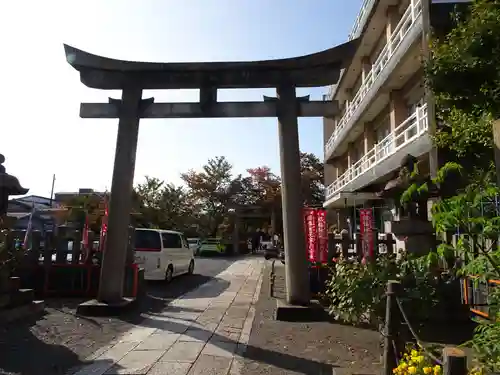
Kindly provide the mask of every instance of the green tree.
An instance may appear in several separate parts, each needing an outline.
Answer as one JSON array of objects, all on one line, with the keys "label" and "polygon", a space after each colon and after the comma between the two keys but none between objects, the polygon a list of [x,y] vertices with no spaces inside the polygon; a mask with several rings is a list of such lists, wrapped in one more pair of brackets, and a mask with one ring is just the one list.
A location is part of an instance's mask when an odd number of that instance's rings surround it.
[{"label": "green tree", "polygon": [[[467,11],[455,14],[453,29],[445,36],[436,36],[431,46],[431,58],[425,67],[427,83],[436,98],[437,126],[435,142],[440,154],[452,162],[442,166],[435,185],[446,185],[446,171],[460,169],[462,178],[451,190],[441,189],[441,198],[433,207],[433,222],[438,233],[457,231],[467,234],[470,240],[464,237],[454,246],[442,245],[439,249],[441,255],[447,257],[458,254],[467,260],[460,270],[461,274],[480,278],[484,281],[492,277],[499,277],[500,260],[497,243],[500,234],[499,215],[496,210],[483,211],[485,204],[496,208],[496,201],[500,192],[496,187],[491,185],[493,174],[492,162],[493,158],[492,121],[500,117],[500,0],[474,0]],[[498,371],[500,354],[500,321],[481,322],[472,342],[477,356],[486,370]],[[493,303],[500,303],[499,289],[490,297]],[[414,183],[410,188],[414,192],[427,190],[424,184],[417,188]],[[494,246],[484,246],[488,239]],[[499,319],[498,310],[492,314]],[[405,194],[414,198],[414,194]]]},{"label": "green tree", "polygon": [[208,160],[207,164],[203,166],[201,171],[190,170],[180,176],[189,188],[191,197],[198,206],[203,214],[206,215],[205,220],[208,227],[208,235],[215,236],[220,225],[223,223],[229,209],[241,198],[242,184],[242,179],[240,175],[234,177],[232,173],[232,164],[223,156],[219,156]]},{"label": "green tree", "polygon": [[90,229],[96,233],[100,232],[101,219],[105,212],[101,209],[102,203],[105,197],[97,194],[86,194],[84,195],[76,195],[66,200],[62,204],[66,211],[61,212],[58,216],[59,220],[64,224],[75,223],[82,231],[87,217]]},{"label": "green tree", "polygon": [[162,181],[157,178],[153,178],[146,176],[145,182],[137,185],[135,189],[135,208],[140,214],[136,220],[138,225],[143,227],[164,228],[185,231],[193,222],[195,211],[195,206],[192,202],[189,192],[183,187],[176,186],[173,184]]},{"label": "green tree", "polygon": [[500,0],[475,0],[465,12],[455,14],[455,26],[446,37],[436,37],[431,46],[432,57],[426,67],[427,83],[436,98],[438,126],[435,143],[447,159],[459,161],[468,172],[480,170],[486,171],[491,169],[492,151],[492,120],[500,116]]},{"label": "green tree", "polygon": [[324,163],[320,161],[318,157],[312,153],[301,153],[300,157],[303,195],[305,205],[322,205],[324,201]]}]

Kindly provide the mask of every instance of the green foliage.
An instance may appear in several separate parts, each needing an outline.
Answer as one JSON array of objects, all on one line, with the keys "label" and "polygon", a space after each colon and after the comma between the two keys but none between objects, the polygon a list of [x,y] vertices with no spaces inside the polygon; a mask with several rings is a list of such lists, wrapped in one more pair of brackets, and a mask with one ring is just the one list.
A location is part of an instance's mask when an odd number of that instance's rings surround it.
[{"label": "green foliage", "polygon": [[373,264],[363,264],[356,260],[346,260],[340,259],[332,270],[332,276],[327,285],[326,295],[330,303],[329,313],[337,319],[354,324],[364,322],[379,323],[383,322],[385,311],[385,289],[389,280],[398,280],[402,282],[405,288],[405,293],[403,297],[403,304],[411,311],[418,314],[425,314],[436,301],[436,296],[439,280],[435,278],[431,270],[436,266],[435,255],[416,258],[401,256],[400,260],[394,255],[381,254]]},{"label": "green foliage", "polygon": [[304,200],[304,204],[313,206],[316,205],[322,205],[324,201],[324,165],[313,153],[301,153],[300,157],[302,181],[302,188]]},{"label": "green foliage", "polygon": [[135,209],[141,213],[136,219],[138,226],[146,227],[165,228],[180,230],[185,231],[192,224],[192,220],[196,214],[196,206],[185,188],[181,187],[177,187],[172,184],[166,184],[158,179],[146,176],[145,182],[136,186],[135,193]]},{"label": "green foliage", "polygon": [[[500,0],[475,0],[469,5],[469,12],[455,15],[456,26],[445,38],[437,37],[431,45],[432,58],[425,67],[427,82],[436,99],[438,126],[434,140],[439,151],[462,166],[461,181],[454,180],[456,191],[454,196],[443,198],[433,206],[433,222],[437,233],[443,235],[450,232],[463,235],[455,244],[442,244],[438,250],[441,255],[448,257],[458,256],[464,260],[457,273],[467,276],[473,276],[477,282],[485,282],[489,279],[500,279],[500,255],[497,243],[500,233],[500,221],[497,202],[499,190],[490,184],[494,179],[492,121],[500,117]],[[498,310],[500,291],[498,287],[490,295],[492,321],[481,321],[471,342],[481,366],[488,371],[500,371],[500,317]],[[441,168],[438,183],[446,184],[449,170]]]},{"label": "green foliage", "polygon": [[492,157],[492,120],[500,117],[500,0],[477,0],[472,2],[467,13],[456,14],[456,25],[447,36],[435,38],[431,45],[432,57],[426,65],[425,71],[427,84],[433,92],[436,102],[438,124],[434,140],[440,150],[448,153],[447,158],[460,162],[466,170],[468,179],[473,181],[475,172],[480,170],[480,174],[490,170]]},{"label": "green foliage", "polygon": [[430,85],[438,101],[438,107],[447,110],[454,108],[479,116],[487,112],[497,118],[500,112],[500,0],[473,0],[468,14],[456,14],[456,25],[446,38],[436,39],[431,46],[432,52],[432,58],[426,68],[426,75]]},{"label": "green foliage", "polygon": [[191,170],[181,175],[181,177],[186,184],[190,192],[190,195],[193,200],[207,216],[209,223],[209,236],[215,236],[219,227],[223,222],[228,211],[235,202],[235,198],[242,190],[241,179],[241,175],[233,177],[232,172],[232,166],[225,157],[221,156],[208,160],[207,164],[202,167],[202,171]]},{"label": "green foliage", "polygon": [[87,195],[81,195],[75,196],[62,203],[67,208],[66,212],[61,213],[59,218],[66,224],[71,223],[77,223],[79,228],[83,229],[86,216],[88,220],[91,230],[97,233],[100,231],[101,219],[104,214],[104,210],[102,208],[104,197],[96,194],[91,194]]},{"label": "green foliage", "polygon": [[[169,228],[181,230],[194,236],[212,236],[221,235],[230,230],[231,222],[229,212],[236,206],[256,206],[269,213],[281,211],[281,179],[273,173],[269,167],[263,166],[246,170],[249,176],[234,175],[232,166],[225,157],[221,156],[209,160],[200,170],[192,170],[180,175],[186,186],[182,187],[166,183],[156,178],[146,177],[145,181],[135,187],[133,196],[134,210],[140,215],[134,215],[137,226],[146,227],[156,227]],[[323,165],[315,155],[307,153],[301,153],[301,164],[302,182],[305,204],[318,204],[323,202]]]},{"label": "green foliage", "polygon": [[[463,191],[452,197],[439,200],[433,207],[433,224],[438,234],[453,233],[461,233],[459,239],[452,244],[441,244],[438,249],[439,254],[446,257],[457,256],[464,260],[456,273],[466,277],[472,277],[476,285],[481,282],[485,283],[493,279],[500,280],[500,251],[497,244],[500,233],[500,222],[499,207],[500,189],[493,185],[480,186],[473,184],[466,187]],[[474,349],[476,357],[482,367],[487,371],[500,371],[500,315],[499,311],[500,303],[500,287],[490,288],[489,300],[491,320],[487,321],[481,320],[470,343]]]}]

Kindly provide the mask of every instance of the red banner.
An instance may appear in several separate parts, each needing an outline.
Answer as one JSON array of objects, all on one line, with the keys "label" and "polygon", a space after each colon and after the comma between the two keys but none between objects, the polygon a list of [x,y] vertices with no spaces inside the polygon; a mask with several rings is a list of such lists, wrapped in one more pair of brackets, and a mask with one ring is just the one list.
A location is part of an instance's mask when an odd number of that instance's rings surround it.
[{"label": "red banner", "polygon": [[373,233],[374,235],[373,226],[373,214],[372,209],[360,209],[360,233],[362,241],[361,241],[363,253],[364,258],[374,259],[374,242]]},{"label": "red banner", "polygon": [[326,216],[326,210],[322,209],[317,209],[317,222],[318,242],[319,262],[324,263],[328,263],[328,234]]},{"label": "red banner", "polygon": [[308,260],[313,263],[328,263],[328,234],[326,218],[326,210],[322,209],[308,208],[304,208],[304,223],[306,244]]},{"label": "red banner", "polygon": [[317,224],[316,209],[306,208],[304,210],[304,215],[305,235],[308,258],[309,262],[316,262],[318,257],[317,256],[318,243],[317,238]]}]

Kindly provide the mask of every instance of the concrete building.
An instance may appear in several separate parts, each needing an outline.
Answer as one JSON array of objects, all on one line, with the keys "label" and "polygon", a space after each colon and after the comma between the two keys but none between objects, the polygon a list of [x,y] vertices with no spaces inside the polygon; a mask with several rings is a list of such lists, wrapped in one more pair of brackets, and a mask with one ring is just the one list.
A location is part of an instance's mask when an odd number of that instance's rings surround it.
[{"label": "concrete building", "polygon": [[340,229],[356,230],[358,208],[373,208],[376,228],[385,232],[391,232],[391,223],[398,220],[393,202],[381,199],[377,193],[383,190],[387,182],[395,178],[404,159],[410,154],[419,160],[419,170],[424,173],[430,171],[431,134],[434,121],[430,121],[430,113],[434,113],[432,99],[425,91],[423,64],[427,53],[430,27],[435,25],[433,18],[441,23],[443,14],[450,15],[450,4],[464,1],[422,0],[365,0],[349,38],[360,38],[360,43],[350,66],[343,71],[338,84],[330,88],[326,99],[336,101],[341,110],[337,118],[324,118],[324,146],[326,195],[324,205],[329,211],[330,222]]}]

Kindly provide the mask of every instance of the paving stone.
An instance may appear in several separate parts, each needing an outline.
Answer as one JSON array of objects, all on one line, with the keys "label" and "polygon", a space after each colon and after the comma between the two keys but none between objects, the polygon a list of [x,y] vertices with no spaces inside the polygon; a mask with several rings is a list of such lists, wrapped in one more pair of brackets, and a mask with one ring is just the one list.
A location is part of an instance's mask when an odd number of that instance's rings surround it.
[{"label": "paving stone", "polygon": [[239,358],[234,358],[231,364],[231,366],[228,375],[240,375],[242,372],[245,365],[245,363],[243,359]]},{"label": "paving stone", "polygon": [[173,346],[168,349],[164,355],[160,359],[160,361],[171,361],[186,362],[190,363],[194,362],[202,350],[206,343],[201,342],[187,341],[183,342],[178,340]]},{"label": "paving stone", "polygon": [[237,346],[237,342],[233,341],[231,342],[227,341],[215,340],[210,340],[205,346],[202,351],[200,355],[209,355],[221,357],[225,357],[232,358]]},{"label": "paving stone", "polygon": [[96,359],[100,360],[104,360],[108,359],[116,362],[123,358],[126,354],[134,349],[140,342],[135,342],[127,341],[125,342],[119,342],[102,354]]},{"label": "paving stone", "polygon": [[194,364],[189,371],[188,375],[226,375],[230,369],[232,358],[211,356],[212,355],[201,355]]},{"label": "paving stone", "polygon": [[225,318],[221,321],[220,326],[221,327],[229,327],[242,329],[244,324],[245,319],[243,318],[239,319],[235,319]]},{"label": "paving stone", "polygon": [[73,375],[101,375],[103,374],[115,364],[115,361],[108,359],[104,360],[96,360],[91,363],[87,365],[85,365],[75,372],[74,371]]},{"label": "paving stone", "polygon": [[209,322],[207,323],[201,322],[192,325],[191,328],[195,329],[199,329],[204,330],[208,332],[215,332],[219,324],[218,322]]},{"label": "paving stone", "polygon": [[189,328],[185,333],[180,336],[178,340],[181,341],[192,341],[207,342],[213,334],[213,332],[195,328]]},{"label": "paving stone", "polygon": [[137,346],[134,350],[163,350],[165,351],[173,345],[181,335],[173,333],[166,332],[162,332],[153,334],[147,338]]},{"label": "paving stone", "polygon": [[125,342],[138,342],[142,341],[147,337],[152,334],[156,331],[156,328],[148,327],[136,326],[138,327],[135,327],[121,338],[120,341]]},{"label": "paving stone", "polygon": [[162,355],[165,352],[162,350],[151,350],[147,351],[131,351],[124,357],[115,365],[104,374],[109,375],[129,375],[133,374],[142,375],[146,374],[150,369]]},{"label": "paving stone", "polygon": [[157,329],[153,334],[155,334],[159,331],[167,332],[172,333],[177,333],[181,334],[188,330],[192,322],[188,321],[185,321],[177,319],[165,317],[152,316],[149,318]]},{"label": "paving stone", "polygon": [[220,375],[240,375],[242,358],[240,357],[246,350],[255,310],[254,306],[260,284],[262,263],[248,260],[236,262],[214,280],[196,289],[173,301],[164,311],[153,314],[144,314],[147,326],[136,326],[120,339],[118,343],[100,355],[96,353],[94,361],[73,375],[129,374],[167,375]]},{"label": "paving stone", "polygon": [[190,363],[173,361],[158,361],[147,373],[147,375],[186,375],[193,364]]},{"label": "paving stone", "polygon": [[212,339],[216,339],[220,341],[229,341],[238,342],[240,338],[241,334],[241,330],[236,329],[233,331],[222,330],[216,331],[214,336],[212,336]]}]

